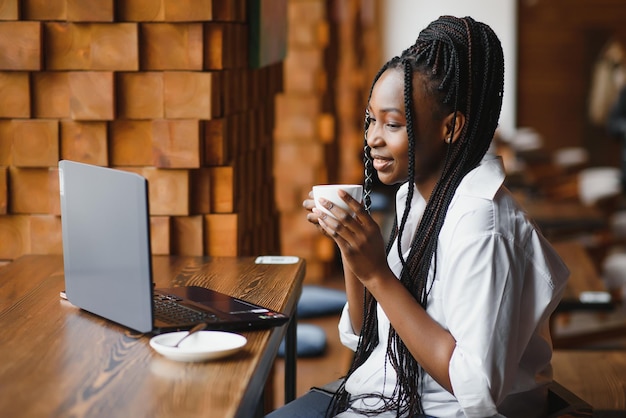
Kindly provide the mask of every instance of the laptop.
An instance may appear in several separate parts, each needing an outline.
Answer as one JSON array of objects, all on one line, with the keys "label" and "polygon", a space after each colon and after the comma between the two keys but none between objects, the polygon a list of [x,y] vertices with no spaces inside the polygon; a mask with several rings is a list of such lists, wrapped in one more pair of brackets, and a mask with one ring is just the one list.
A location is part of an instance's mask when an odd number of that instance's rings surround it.
[{"label": "laptop", "polygon": [[59,170],[62,234],[65,281],[65,296],[72,304],[84,310],[139,332],[156,334],[168,331],[187,330],[199,323],[207,324],[206,330],[247,330],[266,329],[287,323],[288,315],[203,287],[193,286],[155,288],[152,277],[148,188],[147,179],[135,173],[66,160],[59,161]]}]

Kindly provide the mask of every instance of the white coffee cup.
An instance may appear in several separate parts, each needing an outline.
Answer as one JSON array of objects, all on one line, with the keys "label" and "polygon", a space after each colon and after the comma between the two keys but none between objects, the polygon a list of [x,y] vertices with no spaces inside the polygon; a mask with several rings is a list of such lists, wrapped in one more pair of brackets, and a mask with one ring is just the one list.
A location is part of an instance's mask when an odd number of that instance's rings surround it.
[{"label": "white coffee cup", "polygon": [[335,205],[344,209],[353,215],[355,214],[338,195],[338,190],[343,190],[349,194],[354,199],[359,202],[362,202],[363,189],[363,185],[351,184],[332,184],[330,185],[319,185],[313,186],[313,194],[316,207],[320,210],[329,215],[334,217],[334,215],[319,203],[319,199],[323,198],[331,202]]}]

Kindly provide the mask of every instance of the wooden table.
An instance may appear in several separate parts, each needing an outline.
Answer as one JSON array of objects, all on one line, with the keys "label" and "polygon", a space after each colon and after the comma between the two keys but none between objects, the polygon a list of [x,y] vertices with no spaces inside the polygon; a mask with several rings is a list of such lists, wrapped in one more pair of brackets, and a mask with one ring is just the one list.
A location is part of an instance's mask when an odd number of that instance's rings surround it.
[{"label": "wooden table", "polygon": [[624,411],[624,414],[618,416],[626,416],[626,351],[620,350],[555,350],[552,361],[555,380],[593,406],[594,411]]},{"label": "wooden table", "polygon": [[[606,288],[591,259],[583,245],[576,241],[558,241],[552,244],[570,270],[570,275],[562,299],[551,318],[551,325],[554,348],[567,348],[578,347],[593,342],[604,341],[616,338],[626,333],[626,324],[618,323],[604,324],[596,329],[577,331],[566,335],[557,333],[556,321],[559,319],[559,315],[566,315],[570,312],[583,311],[609,312],[615,309],[615,304]],[[590,298],[586,300],[584,294],[599,297],[599,299]]]},{"label": "wooden table", "polygon": [[560,304],[557,310],[561,312],[567,311],[584,310],[596,310],[605,311],[612,310],[614,306],[610,299],[607,301],[589,299],[585,301],[585,292],[610,298],[610,295],[605,286],[603,281],[598,273],[588,252],[580,242],[573,240],[561,241],[552,243],[554,248],[568,267],[570,271],[569,279]]},{"label": "wooden table", "polygon": [[516,198],[523,208],[541,229],[544,235],[549,238],[553,238],[591,232],[601,230],[607,227],[607,220],[601,211],[593,207],[587,206],[575,201],[554,201],[543,198],[520,197],[520,194],[516,194]]},{"label": "wooden table", "polygon": [[[153,257],[154,280],[157,286],[190,284],[204,286],[292,315],[291,324],[265,331],[244,332],[249,341],[244,350],[228,358],[206,363],[180,363],[162,357],[148,346],[150,335],[137,334],[79,309],[59,297],[59,292],[64,289],[62,256],[23,256],[0,270],[0,322],[3,333],[0,344],[0,415],[10,417],[69,417],[252,417],[259,411],[258,407],[280,343],[289,327],[291,331],[287,348],[291,353],[290,361],[295,365],[295,308],[300,294],[305,271],[305,261],[299,260],[296,264],[276,265],[255,264],[254,258]],[[285,384],[295,386],[295,366],[292,381]]]}]

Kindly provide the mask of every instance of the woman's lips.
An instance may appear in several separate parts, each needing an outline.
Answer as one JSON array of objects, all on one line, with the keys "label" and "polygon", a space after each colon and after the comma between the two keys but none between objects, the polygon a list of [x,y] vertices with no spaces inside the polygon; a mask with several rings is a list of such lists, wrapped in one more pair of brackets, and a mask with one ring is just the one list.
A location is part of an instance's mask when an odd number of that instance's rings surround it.
[{"label": "woman's lips", "polygon": [[392,162],[392,160],[383,158],[374,157],[373,160],[373,167],[378,171],[384,171],[391,166]]}]

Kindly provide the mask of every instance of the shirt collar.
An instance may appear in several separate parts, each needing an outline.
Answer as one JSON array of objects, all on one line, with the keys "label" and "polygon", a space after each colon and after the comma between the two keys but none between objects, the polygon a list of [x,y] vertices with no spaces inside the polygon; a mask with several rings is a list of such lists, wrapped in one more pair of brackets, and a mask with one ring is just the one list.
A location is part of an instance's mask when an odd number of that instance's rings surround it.
[{"label": "shirt collar", "polygon": [[483,158],[480,164],[466,175],[462,180],[457,189],[457,194],[468,195],[491,200],[504,182],[506,175],[501,157],[489,154]]}]

